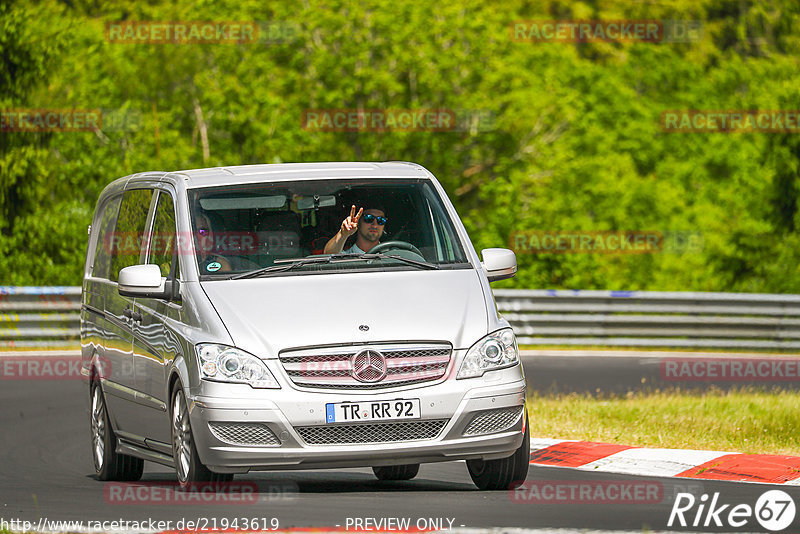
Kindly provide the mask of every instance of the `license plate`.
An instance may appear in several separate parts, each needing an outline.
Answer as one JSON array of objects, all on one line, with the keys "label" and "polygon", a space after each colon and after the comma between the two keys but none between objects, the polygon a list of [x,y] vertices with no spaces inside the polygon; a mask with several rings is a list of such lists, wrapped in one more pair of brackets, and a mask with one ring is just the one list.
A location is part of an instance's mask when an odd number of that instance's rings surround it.
[{"label": "license plate", "polygon": [[336,423],[387,420],[420,419],[420,399],[407,399],[405,400],[377,401],[334,403],[326,403],[326,423]]}]

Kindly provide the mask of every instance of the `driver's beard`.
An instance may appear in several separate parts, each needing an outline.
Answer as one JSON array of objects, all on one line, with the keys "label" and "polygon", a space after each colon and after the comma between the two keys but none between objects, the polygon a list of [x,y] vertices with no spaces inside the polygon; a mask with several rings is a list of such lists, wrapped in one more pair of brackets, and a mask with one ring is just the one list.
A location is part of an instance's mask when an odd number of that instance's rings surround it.
[{"label": "driver's beard", "polygon": [[378,243],[382,234],[383,233],[379,233],[373,238],[368,232],[364,232],[359,235],[366,241],[373,244],[373,245]]}]

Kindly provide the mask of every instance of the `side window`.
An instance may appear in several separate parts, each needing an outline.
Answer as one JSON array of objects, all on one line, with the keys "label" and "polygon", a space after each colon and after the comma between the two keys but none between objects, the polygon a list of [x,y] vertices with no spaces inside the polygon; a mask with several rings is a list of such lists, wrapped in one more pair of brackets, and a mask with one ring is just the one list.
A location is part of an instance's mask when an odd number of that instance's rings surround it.
[{"label": "side window", "polygon": [[[172,262],[178,259],[173,257],[174,249],[176,242],[176,223],[173,199],[169,193],[165,192],[160,192],[158,198],[153,228],[153,233],[150,242],[150,253],[148,263],[158,265],[161,271],[161,275],[165,277],[169,276]],[[176,270],[176,278],[178,274]]]},{"label": "side window", "polygon": [[109,275],[112,255],[111,250],[114,226],[116,222],[122,195],[113,198],[105,203],[99,222],[98,237],[94,256],[92,272],[93,277],[108,279]]},{"label": "side window", "polygon": [[424,192],[430,213],[432,217],[434,237],[438,260],[448,262],[466,261],[464,252],[457,240],[455,231],[440,201],[430,188],[426,187]]},{"label": "side window", "polygon": [[434,215],[434,209],[428,202],[428,208],[432,226],[434,243],[437,257],[437,261],[453,261],[454,257],[452,243],[449,234],[445,228],[443,227],[441,219]]},{"label": "side window", "polygon": [[437,243],[441,256],[440,260],[453,261],[455,260],[454,248],[451,239],[451,234],[443,226],[440,221],[436,221],[435,231],[437,235]]},{"label": "side window", "polygon": [[123,268],[138,264],[140,255],[144,232],[153,190],[143,189],[129,191],[124,194],[120,207],[115,232],[111,239],[111,270],[109,280],[118,281],[119,271]]}]

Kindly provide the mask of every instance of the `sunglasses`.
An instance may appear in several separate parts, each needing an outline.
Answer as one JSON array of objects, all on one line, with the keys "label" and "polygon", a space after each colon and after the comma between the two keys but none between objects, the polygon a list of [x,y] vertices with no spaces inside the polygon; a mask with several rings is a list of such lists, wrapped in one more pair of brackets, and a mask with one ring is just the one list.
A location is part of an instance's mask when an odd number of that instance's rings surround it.
[{"label": "sunglasses", "polygon": [[376,216],[372,214],[367,214],[362,216],[362,219],[366,224],[370,224],[374,221],[376,221],[378,225],[382,226],[386,224],[388,220],[388,218],[380,216]]}]

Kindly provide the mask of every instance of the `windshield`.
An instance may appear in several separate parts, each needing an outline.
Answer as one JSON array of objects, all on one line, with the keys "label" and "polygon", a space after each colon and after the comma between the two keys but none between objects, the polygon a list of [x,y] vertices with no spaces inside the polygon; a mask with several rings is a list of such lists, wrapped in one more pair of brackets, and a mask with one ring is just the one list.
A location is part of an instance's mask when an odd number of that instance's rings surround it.
[{"label": "windshield", "polygon": [[465,253],[439,196],[428,180],[315,180],[222,186],[189,190],[189,197],[194,245],[193,252],[201,277],[205,279],[232,278],[247,273],[269,276],[360,270],[410,270],[424,268],[469,268]]}]

